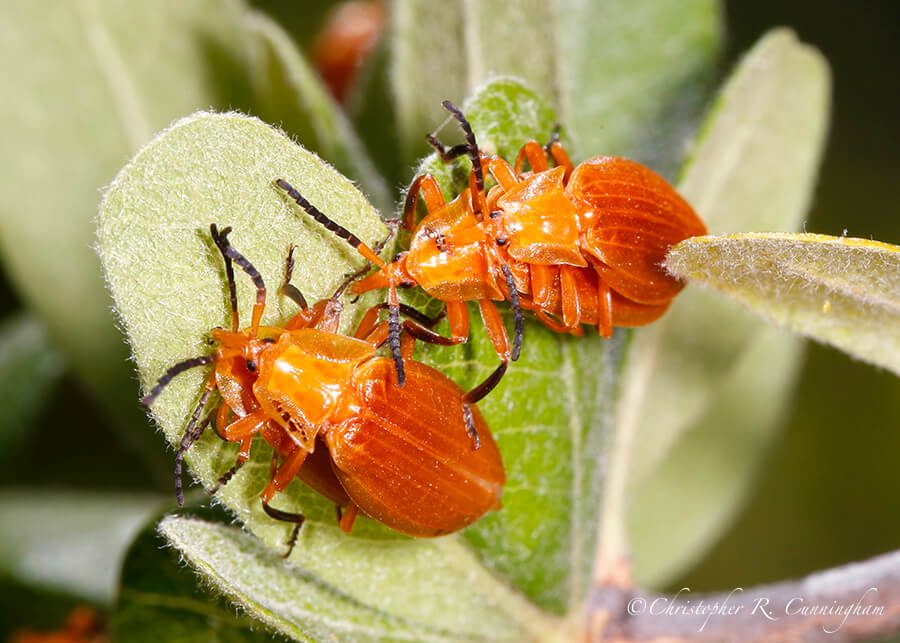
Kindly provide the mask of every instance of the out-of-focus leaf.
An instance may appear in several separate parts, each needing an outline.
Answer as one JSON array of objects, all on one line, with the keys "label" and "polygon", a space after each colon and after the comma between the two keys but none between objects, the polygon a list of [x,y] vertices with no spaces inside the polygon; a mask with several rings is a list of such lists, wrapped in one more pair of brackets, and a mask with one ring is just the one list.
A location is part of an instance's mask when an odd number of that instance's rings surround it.
[{"label": "out-of-focus leaf", "polygon": [[[184,557],[157,533],[155,520],[132,543],[126,554],[119,579],[118,598],[109,618],[109,626],[113,640],[134,643],[155,643],[160,641],[236,643],[259,643],[286,640],[261,625],[258,620],[235,610],[234,605],[217,591],[215,583],[203,582],[184,562]],[[232,550],[215,551],[215,560],[231,560]],[[245,579],[254,579],[253,570],[246,568],[239,575]],[[240,533],[235,539],[253,540],[248,536]],[[237,530],[219,526],[225,533],[232,533]],[[263,548],[259,543],[254,543],[256,548]]]},{"label": "out-of-focus leaf", "polygon": [[445,99],[460,101],[467,96],[470,88],[463,59],[463,22],[459,0],[436,2],[424,0],[398,0],[391,4],[390,32],[392,60],[389,72],[395,101],[400,147],[404,158],[411,159],[427,150],[423,136],[444,119],[440,103]]},{"label": "out-of-focus leaf", "polygon": [[5,319],[0,326],[0,423],[0,463],[10,456],[12,446],[18,441],[50,396],[64,369],[64,361],[57,351],[49,344],[45,326],[37,319],[25,313]]},{"label": "out-of-focus leaf", "polygon": [[666,176],[671,176],[681,162],[685,143],[699,121],[698,117],[709,94],[721,42],[721,9],[719,0],[640,0],[636,2],[561,0],[557,3],[558,19],[555,41],[559,47],[557,67],[561,118],[581,156],[612,155],[626,156],[647,164]]},{"label": "out-of-focus leaf", "polygon": [[306,147],[316,150],[343,173],[359,181],[363,191],[371,202],[384,212],[390,212],[393,206],[388,187],[375,169],[341,109],[331,97],[319,78],[281,27],[261,12],[248,12],[246,18],[247,27],[251,40],[251,56],[255,114],[264,120],[279,125]]},{"label": "out-of-focus leaf", "polygon": [[346,108],[360,137],[364,141],[371,156],[389,185],[399,185],[408,180],[411,165],[400,144],[399,123],[396,113],[397,105],[393,99],[391,82],[388,73],[391,57],[389,38],[383,36],[372,55],[358,71],[358,80],[347,99]]},{"label": "out-of-focus leaf", "polygon": [[222,0],[123,2],[108,0],[50,0],[38,3],[14,0],[0,4],[0,71],[8,90],[0,104],[0,156],[7,160],[0,178],[0,245],[4,264],[29,308],[41,317],[70,364],[94,394],[132,431],[130,435],[158,454],[156,437],[134,428],[147,425],[134,403],[136,387],[124,340],[116,328],[93,245],[96,208],[100,190],[128,158],[158,130],[174,118],[201,108],[245,104],[249,90],[243,70],[242,6],[237,2]]},{"label": "out-of-focus leaf", "polygon": [[[206,580],[270,627],[296,640],[325,642],[336,638],[355,641],[516,641],[534,638],[539,632],[531,631],[521,617],[529,611],[524,601],[486,573],[473,573],[478,567],[471,552],[453,538],[414,541],[400,540],[374,542],[340,536],[333,527],[315,526],[312,539],[304,539],[324,556],[328,550],[338,560],[353,560],[356,569],[347,571],[365,584],[353,594],[315,570],[288,564],[275,552],[239,530],[194,519],[170,517],[161,522],[160,531]],[[388,603],[368,594],[377,590],[374,584],[390,586],[391,594]],[[329,550],[321,549],[322,541],[332,541]]]},{"label": "out-of-focus leaf", "polygon": [[[762,449],[729,451],[736,462],[727,468],[709,461],[722,455],[712,449],[704,452],[701,446],[678,446],[679,450],[710,454],[689,469],[677,472],[663,461],[679,440],[698,440],[725,388],[741,387],[730,379],[747,377],[740,363],[765,361],[770,378],[786,382],[777,396],[772,390],[756,400],[756,407],[783,408],[790,388],[786,374],[794,373],[801,351],[760,339],[769,331],[740,306],[691,286],[677,297],[664,319],[636,333],[631,347],[621,419],[623,435],[631,436],[617,453],[629,481],[638,498],[651,499],[639,490],[642,483],[670,491],[665,505],[685,507],[680,520],[695,520],[696,534],[687,525],[678,531],[684,539],[671,538],[671,530],[646,520],[649,515],[664,515],[659,508],[633,505],[631,524],[637,578],[645,584],[660,585],[699,556],[715,535],[710,525],[724,526],[738,502],[682,492],[697,486],[686,480],[708,466],[727,471],[744,482],[721,480],[720,487],[744,494]],[[713,232],[753,229],[794,229],[800,226],[811,196],[826,130],[829,110],[829,72],[819,52],[798,42],[792,32],[777,29],[763,38],[743,59],[712,108],[679,188]],[[778,414],[756,414],[755,428],[759,436],[775,434],[771,424],[781,421]],[[661,466],[673,475],[647,482]],[[736,416],[733,421],[737,432],[747,419]],[[750,354],[756,350],[766,352],[768,360]],[[720,429],[728,435],[731,423],[725,422]]]},{"label": "out-of-focus leaf", "polygon": [[[755,334],[735,360],[733,367],[700,418],[679,437],[654,471],[634,486],[628,518],[638,577],[662,586],[694,564],[729,526],[743,505],[757,477],[759,467],[783,424],[794,384],[802,363],[803,343],[785,331],[766,329]],[[771,368],[774,355],[785,363],[778,368]]]},{"label": "out-of-focus leaf", "polygon": [[[499,0],[432,2],[425,0],[400,0],[394,3],[392,80],[404,147],[408,153],[423,149],[423,135],[445,119],[439,106],[442,99],[460,100],[495,75],[519,76],[552,105],[583,155],[623,154],[653,163],[663,172],[674,168],[681,155],[681,144],[697,122],[697,114],[707,91],[719,45],[719,4],[713,0],[642,0],[625,4],[609,1],[558,0],[552,3],[530,0],[512,3]],[[535,134],[541,141],[549,137],[550,131]]]},{"label": "out-of-focus leaf", "polygon": [[42,491],[24,488],[13,488],[0,491],[0,514],[4,517],[0,524],[0,566],[5,574],[29,585],[65,592],[101,603],[112,602],[119,568],[125,549],[149,515],[160,506],[159,496],[130,494],[116,494],[63,491]]},{"label": "out-of-focus leaf", "polygon": [[756,233],[721,236],[696,237],[685,241],[673,248],[666,262],[666,267],[680,278],[714,288],[743,303],[759,314],[798,333],[837,347],[858,358],[888,369],[900,376],[900,247],[870,240],[834,237],[825,235]]}]

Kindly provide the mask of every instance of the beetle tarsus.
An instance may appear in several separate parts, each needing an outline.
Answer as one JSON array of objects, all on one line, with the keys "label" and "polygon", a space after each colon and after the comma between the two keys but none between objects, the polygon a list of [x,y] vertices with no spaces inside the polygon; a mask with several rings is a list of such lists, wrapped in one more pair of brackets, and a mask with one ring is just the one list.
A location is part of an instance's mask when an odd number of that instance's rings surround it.
[{"label": "beetle tarsus", "polygon": [[482,399],[493,390],[502,378],[506,371],[508,366],[508,361],[504,360],[487,378],[478,385],[463,396],[463,402],[466,404],[474,404]]},{"label": "beetle tarsus", "polygon": [[226,484],[227,484],[246,462],[244,459],[238,459],[235,463],[226,473],[221,476],[214,487],[209,491],[210,495],[214,495]]},{"label": "beetle tarsus", "polygon": [[183,436],[175,457],[174,474],[175,482],[176,498],[179,506],[183,506],[184,502],[182,478],[182,466],[184,454],[201,435],[210,421],[210,417],[206,417],[198,425],[197,421],[211,394],[211,389],[206,388],[197,406],[192,414]]},{"label": "beetle tarsus", "polygon": [[479,435],[475,427],[474,420],[471,410],[470,405],[463,403],[463,412],[467,433],[472,441],[473,449],[476,450],[480,448],[481,444]]},{"label": "beetle tarsus", "polygon": [[287,552],[281,556],[284,558],[288,558],[292,552],[298,536],[300,528],[305,520],[304,514],[288,512],[272,507],[265,501],[261,503],[265,512],[268,516],[276,520],[292,523],[295,525],[287,542]]},{"label": "beetle tarsus", "polygon": [[389,305],[389,343],[394,362],[396,369],[398,386],[402,387],[405,383],[405,374],[401,349],[400,334],[401,332],[399,318],[400,310],[399,306]]},{"label": "beetle tarsus", "polygon": [[510,268],[505,264],[501,266],[506,280],[510,301],[514,316],[515,334],[510,359],[514,362],[519,358],[523,341],[523,329],[524,327],[522,311],[515,282]]}]

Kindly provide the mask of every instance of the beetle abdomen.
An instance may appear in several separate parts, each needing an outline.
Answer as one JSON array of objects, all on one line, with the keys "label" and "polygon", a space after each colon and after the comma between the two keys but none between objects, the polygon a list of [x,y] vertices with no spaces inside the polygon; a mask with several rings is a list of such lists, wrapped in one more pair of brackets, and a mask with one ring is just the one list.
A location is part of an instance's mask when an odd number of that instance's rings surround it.
[{"label": "beetle abdomen", "polygon": [[595,213],[593,226],[581,235],[582,250],[591,255],[600,276],[615,290],[635,301],[647,304],[662,304],[674,297],[684,285],[667,274],[661,264],[671,246],[688,237],[706,234],[706,227],[690,206],[662,177],[643,165],[626,159],[614,157],[597,157],[584,162],[575,169],[566,187],[572,194],[590,204]]},{"label": "beetle abdomen", "polygon": [[354,373],[351,382],[359,401],[359,415],[326,430],[325,435],[336,474],[352,500],[368,515],[396,530],[419,537],[436,536],[454,532],[476,521],[489,510],[499,508],[505,474],[500,453],[477,407],[470,407],[481,441],[481,447],[475,450],[465,428],[461,388],[438,371],[419,362],[406,361],[406,385],[398,388],[392,361],[377,357],[363,365]]}]

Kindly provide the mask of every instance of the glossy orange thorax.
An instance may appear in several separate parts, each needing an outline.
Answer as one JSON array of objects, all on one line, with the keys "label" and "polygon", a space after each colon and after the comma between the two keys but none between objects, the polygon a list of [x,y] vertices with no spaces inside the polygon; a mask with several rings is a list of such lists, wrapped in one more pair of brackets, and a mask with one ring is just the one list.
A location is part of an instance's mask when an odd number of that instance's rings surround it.
[{"label": "glossy orange thorax", "polygon": [[590,207],[567,192],[563,183],[565,168],[557,167],[544,172],[535,173],[527,177],[514,189],[504,192],[496,201],[496,205],[501,213],[499,226],[508,242],[507,251],[512,258],[521,262],[542,265],[571,265],[583,267],[588,265],[579,248],[579,235],[589,226],[593,212]]},{"label": "glossy orange thorax", "polygon": [[410,277],[429,294],[444,301],[468,301],[478,299],[504,299],[497,285],[496,268],[491,262],[490,247],[495,242],[472,212],[470,192],[466,190],[455,199],[437,211],[429,213],[418,225],[411,241],[410,248],[405,257],[405,267]]},{"label": "glossy orange thorax", "polygon": [[253,386],[254,396],[270,418],[286,429],[294,440],[306,450],[313,451],[318,428],[332,416],[339,405],[341,397],[354,370],[364,361],[374,356],[374,349],[368,342],[311,328],[287,331],[259,356],[258,376]]}]

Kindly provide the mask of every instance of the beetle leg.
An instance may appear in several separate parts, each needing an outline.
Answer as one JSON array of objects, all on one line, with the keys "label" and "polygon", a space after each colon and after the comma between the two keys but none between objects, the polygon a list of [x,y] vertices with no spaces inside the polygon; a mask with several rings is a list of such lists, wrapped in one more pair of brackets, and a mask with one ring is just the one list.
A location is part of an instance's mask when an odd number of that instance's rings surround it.
[{"label": "beetle leg", "polygon": [[[177,502],[179,506],[183,506],[184,500],[182,482],[182,466],[184,454],[187,450],[203,433],[209,422],[209,416],[193,427],[189,427],[184,436],[176,454],[174,470],[175,485]],[[191,422],[195,421],[194,417]]]},{"label": "beetle leg", "polygon": [[506,161],[499,157],[492,157],[486,161],[489,172],[495,179],[505,192],[509,191],[515,187],[520,181],[513,167]]},{"label": "beetle leg", "polygon": [[269,419],[263,409],[258,409],[220,429],[220,434],[223,439],[229,442],[242,442],[246,439],[256,434],[260,429]]},{"label": "beetle leg", "polygon": [[552,296],[558,269],[552,266],[531,264],[529,268],[533,301],[537,307],[545,308],[549,306],[552,300]]},{"label": "beetle leg", "polygon": [[502,319],[496,307],[492,301],[488,299],[481,299],[478,302],[482,318],[485,328],[497,354],[503,360],[509,360],[511,353],[508,335]]},{"label": "beetle leg", "polygon": [[285,330],[294,330],[303,328],[316,327],[321,321],[327,304],[327,300],[321,300],[313,306],[300,311],[289,320],[285,325]]},{"label": "beetle leg", "polygon": [[463,396],[463,413],[467,431],[472,439],[474,449],[480,448],[480,439],[475,428],[471,412],[470,405],[479,401],[495,388],[506,372],[511,353],[508,336],[504,325],[496,307],[491,300],[479,300],[479,306],[484,324],[495,350],[502,361],[500,365],[483,381]]},{"label": "beetle leg", "polygon": [[302,310],[306,310],[308,306],[304,296],[295,286],[290,283],[294,267],[294,263],[293,254],[296,247],[293,243],[289,247],[289,251],[286,259],[284,273],[284,281],[280,292],[296,303]]},{"label": "beetle leg", "polygon": [[534,173],[546,171],[548,169],[547,154],[543,147],[536,140],[530,140],[520,150],[516,160],[514,169],[517,175],[521,175],[524,160],[527,156],[531,169]]},{"label": "beetle leg", "polygon": [[568,328],[563,324],[558,322],[551,317],[546,311],[538,310],[536,313],[537,319],[547,327],[555,332],[562,333],[568,332]]},{"label": "beetle leg", "polygon": [[472,440],[474,449],[480,448],[480,439],[474,424],[474,420],[471,411],[471,405],[476,403],[482,399],[495,388],[507,370],[508,361],[504,360],[487,378],[474,388],[462,396],[463,408],[463,417],[466,427],[467,432]]},{"label": "beetle leg", "polygon": [[469,338],[469,320],[468,309],[465,302],[455,301],[448,301],[446,304],[447,315],[450,328],[451,336],[455,343],[463,343]]},{"label": "beetle leg", "polygon": [[447,158],[447,155],[461,155],[465,151],[469,153],[472,164],[472,171],[475,177],[473,193],[479,193],[484,191],[484,179],[480,153],[475,136],[470,124],[460,109],[449,100],[443,100],[442,105],[458,122],[464,134],[466,141],[465,146],[455,146],[448,151],[443,151],[443,146],[432,134],[426,138],[433,145],[445,161],[455,157]]},{"label": "beetle leg", "polygon": [[598,331],[601,336],[605,338],[611,338],[613,333],[612,308],[612,291],[607,283],[601,277],[598,281]]},{"label": "beetle leg", "polygon": [[270,481],[262,493],[261,496],[264,502],[269,502],[276,492],[283,491],[296,476],[309,453],[304,449],[298,446],[289,454],[273,473]]},{"label": "beetle leg", "polygon": [[404,206],[403,223],[404,229],[411,230],[415,228],[416,211],[420,190],[424,197],[427,211],[432,213],[447,204],[435,178],[430,174],[424,174],[416,177],[408,190]]},{"label": "beetle leg", "polygon": [[405,382],[405,374],[403,361],[403,357],[400,344],[400,326],[399,315],[400,311],[396,284],[391,282],[389,289],[388,306],[389,304],[389,334],[388,339],[396,370],[398,386],[403,386]]},{"label": "beetle leg", "polygon": [[550,154],[557,165],[565,167],[564,179],[564,183],[568,182],[570,176],[574,169],[574,166],[563,146],[558,140],[558,133],[556,133],[549,144]]},{"label": "beetle leg", "polygon": [[176,498],[179,506],[183,506],[184,502],[182,482],[182,466],[184,454],[190,447],[202,434],[209,423],[210,418],[208,416],[198,423],[198,419],[216,386],[215,373],[211,373],[201,396],[190,418],[175,457],[174,471]]},{"label": "beetle leg", "polygon": [[300,513],[287,512],[270,506],[268,502],[264,500],[262,503],[263,509],[268,516],[276,520],[293,523],[295,525],[287,542],[287,551],[281,556],[285,558],[289,557],[295,545],[299,532],[299,530],[305,520],[305,516]]},{"label": "beetle leg", "polygon": [[247,461],[249,459],[252,436],[250,436],[241,441],[241,447],[238,453],[235,463],[226,473],[221,476],[214,487],[209,491],[210,495],[214,495],[226,484],[230,481],[233,477]]},{"label": "beetle leg", "polygon": [[523,340],[523,317],[517,289],[514,278],[510,269],[505,263],[500,266],[505,276],[507,287],[509,300],[513,309],[515,334],[510,359],[515,362],[519,357]]},{"label": "beetle leg", "polygon": [[438,139],[435,133],[428,133],[425,138],[428,143],[438,154],[444,162],[449,162],[466,154],[469,152],[469,146],[465,143],[458,144],[448,148]]},{"label": "beetle leg", "polygon": [[[388,308],[388,304],[384,303],[379,303],[370,308],[364,316],[353,336],[358,339],[368,339],[378,324],[379,312]],[[431,330],[438,322],[446,316],[446,307],[434,317],[429,317],[416,309],[406,304],[399,304],[400,314],[414,321],[419,325]],[[383,338],[375,344],[380,344]]]},{"label": "beetle leg", "polygon": [[575,281],[574,268],[565,265],[559,267],[560,279],[560,295],[562,307],[562,314],[563,322],[569,332],[579,325],[582,313],[582,304]]},{"label": "beetle leg", "polygon": [[297,447],[276,469],[277,454],[273,454],[271,479],[261,495],[263,510],[272,518],[277,520],[294,523],[295,525],[288,540],[288,550],[282,557],[287,558],[292,551],[298,535],[299,530],[305,519],[304,514],[287,512],[272,507],[268,504],[276,491],[282,491],[296,477],[308,454],[307,450]]},{"label": "beetle leg", "polygon": [[369,337],[378,324],[379,313],[387,306],[383,304],[378,304],[368,309],[363,317],[354,333],[353,337],[359,339],[365,339]]},{"label": "beetle leg", "polygon": [[359,508],[355,503],[351,502],[348,506],[345,512],[341,515],[339,507],[339,525],[342,531],[349,533],[352,529],[356,518],[358,514]]},{"label": "beetle leg", "polygon": [[229,425],[229,417],[231,410],[227,403],[223,400],[220,404],[216,412],[216,420],[213,425],[213,429],[215,433],[221,440],[225,441],[226,439],[220,432],[219,427],[224,427]]}]

